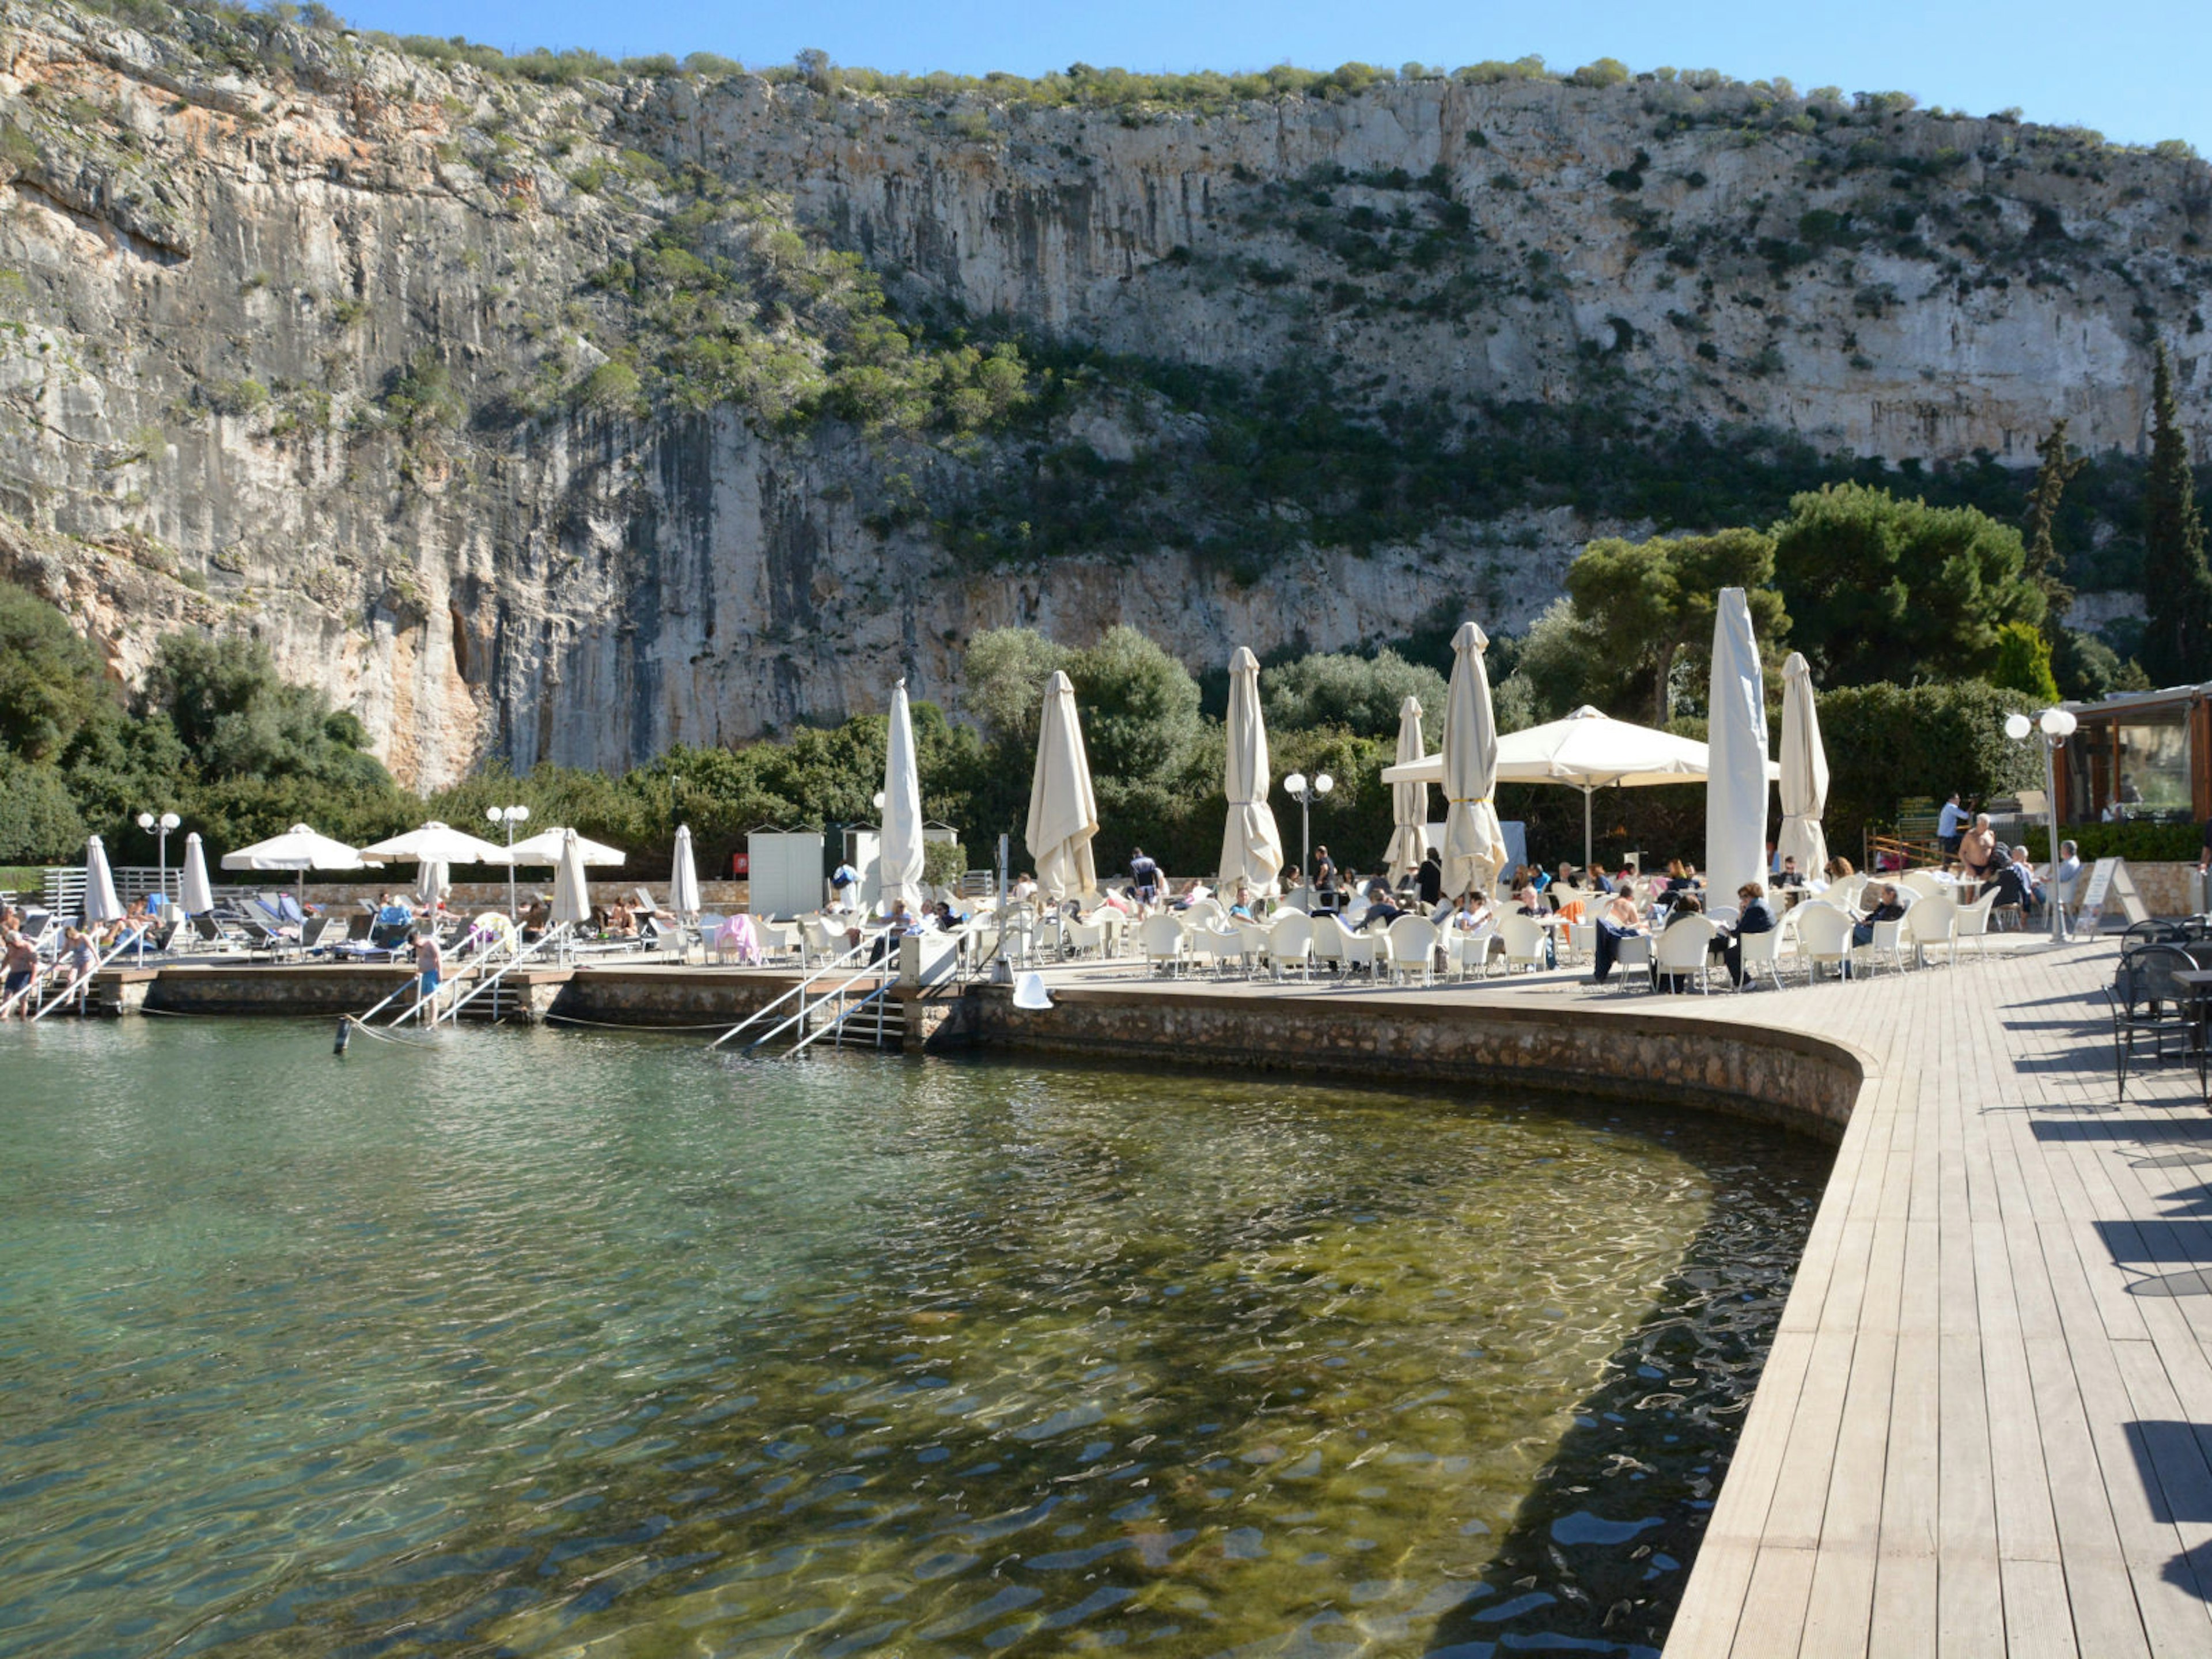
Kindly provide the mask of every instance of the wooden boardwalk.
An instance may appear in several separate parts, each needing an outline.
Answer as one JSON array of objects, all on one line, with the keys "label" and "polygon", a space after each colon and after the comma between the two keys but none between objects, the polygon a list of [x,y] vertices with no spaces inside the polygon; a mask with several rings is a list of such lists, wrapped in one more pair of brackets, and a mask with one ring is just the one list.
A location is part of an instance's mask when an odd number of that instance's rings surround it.
[{"label": "wooden boardwalk", "polygon": [[1869,1076],[1844,1139],[1778,1334],[1666,1650],[1668,1659],[1936,1656],[2209,1656],[2212,1648],[2212,1117],[2197,1103],[2194,1069],[2153,1070],[2116,1103],[2109,1023],[2098,988],[2109,983],[2118,947],[2112,940],[2056,948],[2032,943],[1961,967],[1747,996],[1624,1000],[1555,976],[1463,990],[1348,991],[1224,985],[1220,994],[1465,1001],[1555,997],[1796,1028],[1849,1043],[1868,1057]]}]

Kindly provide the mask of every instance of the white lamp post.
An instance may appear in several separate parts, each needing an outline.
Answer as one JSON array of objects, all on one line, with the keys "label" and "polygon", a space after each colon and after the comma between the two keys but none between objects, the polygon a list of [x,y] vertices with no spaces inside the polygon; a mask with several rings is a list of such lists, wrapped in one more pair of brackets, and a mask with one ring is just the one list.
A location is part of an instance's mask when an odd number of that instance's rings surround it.
[{"label": "white lamp post", "polygon": [[509,871],[509,919],[519,923],[516,879],[511,857],[515,824],[527,822],[532,813],[526,805],[487,807],[485,814],[487,821],[494,824],[505,823],[507,844],[510,854]]},{"label": "white lamp post", "polygon": [[[154,831],[157,836],[157,888],[163,899],[163,908],[166,912],[168,901],[166,881],[166,838],[168,832],[180,826],[180,817],[175,812],[164,812],[157,817],[150,811],[143,811],[137,815],[137,823],[143,830]],[[143,966],[145,929],[142,927],[137,933],[137,961]]]},{"label": "white lamp post", "polygon": [[1327,773],[1318,773],[1310,780],[1303,773],[1293,772],[1282,780],[1285,793],[1301,805],[1302,846],[1300,886],[1307,890],[1309,906],[1312,902],[1310,858],[1310,809],[1313,803],[1328,795],[1333,789],[1334,780]]},{"label": "white lamp post", "polygon": [[2015,741],[2027,741],[2039,735],[2043,744],[2051,873],[2050,913],[2052,939],[2056,943],[2067,938],[2063,907],[2057,902],[2059,821],[2055,785],[2055,755],[2078,726],[2075,715],[2062,707],[2051,707],[2033,717],[2019,712],[2008,716],[2003,727],[2008,737]]}]

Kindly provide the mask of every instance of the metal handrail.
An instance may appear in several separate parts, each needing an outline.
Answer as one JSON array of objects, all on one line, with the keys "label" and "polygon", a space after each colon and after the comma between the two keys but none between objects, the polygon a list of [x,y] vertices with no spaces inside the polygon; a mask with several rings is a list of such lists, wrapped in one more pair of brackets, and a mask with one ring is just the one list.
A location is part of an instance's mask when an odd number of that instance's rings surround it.
[{"label": "metal handrail", "polygon": [[842,998],[848,990],[875,972],[875,964],[871,963],[809,1005],[802,1000],[798,1011],[781,1022],[772,1029],[747,1044],[744,1052],[751,1053],[795,1025],[803,1022],[814,1012],[834,998]]},{"label": "metal handrail", "polygon": [[[873,1004],[878,1004],[896,989],[896,981],[888,981],[875,990],[856,1002],[830,1024],[808,1033],[790,1049],[789,1055],[795,1055],[823,1036],[841,1033],[848,1023]],[[879,1047],[884,1032],[879,1011],[877,1036]]]},{"label": "metal handrail", "polygon": [[457,1017],[459,1010],[484,992],[496,986],[506,975],[527,962],[534,954],[563,940],[571,924],[558,923],[529,946],[517,953],[493,974],[472,981],[467,991],[442,1011],[433,1011],[432,1028]]},{"label": "metal handrail", "polygon": [[[357,1024],[367,1026],[380,1012],[419,984],[420,971],[410,971],[394,989],[364,1014],[350,1018]],[[404,1012],[387,1023],[395,1024],[406,1016]],[[416,1005],[411,1005],[405,1012],[412,1012],[415,1006],[419,1006],[421,999],[418,994]]]},{"label": "metal handrail", "polygon": [[804,994],[817,980],[850,963],[854,957],[870,947],[872,941],[864,938],[860,942],[810,973],[797,984],[720,1035],[709,1046],[710,1049],[719,1048],[795,996],[801,997],[804,1012]]},{"label": "metal handrail", "polygon": [[55,1007],[67,1002],[74,994],[82,1000],[88,995],[93,977],[135,943],[134,938],[119,943],[105,956],[98,959],[89,971],[81,977],[72,979],[69,986],[58,994],[44,1000],[32,1017],[31,1023],[35,1024]]}]

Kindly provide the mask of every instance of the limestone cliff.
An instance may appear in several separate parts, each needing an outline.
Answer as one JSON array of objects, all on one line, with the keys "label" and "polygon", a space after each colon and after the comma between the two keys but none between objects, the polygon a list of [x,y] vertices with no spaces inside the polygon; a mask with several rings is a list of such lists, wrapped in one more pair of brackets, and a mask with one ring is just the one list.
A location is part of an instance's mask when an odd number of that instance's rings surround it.
[{"label": "limestone cliff", "polygon": [[[71,604],[127,678],[159,630],[184,624],[256,629],[287,670],[357,709],[402,779],[438,784],[489,756],[616,766],[672,741],[718,742],[877,705],[891,677],[955,702],[961,644],[976,628],[1019,620],[1077,639],[1126,619],[1200,665],[1297,639],[1319,648],[1398,635],[1443,604],[1514,628],[1541,607],[1590,523],[1576,501],[1532,493],[1352,547],[1314,532],[1286,495],[1264,565],[1234,568],[1173,535],[1021,556],[1027,520],[963,544],[956,527],[1021,506],[1073,454],[1113,477],[1148,477],[1169,520],[1209,514],[1206,417],[1123,361],[1257,377],[1291,364],[1331,376],[1357,410],[1431,410],[1452,444],[1480,453],[1486,410],[1605,405],[1617,428],[1778,428],[1829,452],[2022,464],[2056,415],[2090,448],[2140,445],[2150,340],[2173,342],[2191,421],[2212,427],[2202,333],[2212,173],[2199,161],[2104,148],[2092,135],[1652,79],[1604,88],[1432,79],[1187,112],[829,92],[742,74],[543,86],[330,30],[188,13],[143,30],[101,13],[9,0],[0,18],[0,567]],[[1027,346],[1025,413],[883,421],[786,395],[827,373],[820,308],[868,330],[866,283],[837,249],[878,273],[919,353],[957,351],[957,326]],[[678,258],[692,259],[736,343],[696,381],[687,314],[653,297]]]}]

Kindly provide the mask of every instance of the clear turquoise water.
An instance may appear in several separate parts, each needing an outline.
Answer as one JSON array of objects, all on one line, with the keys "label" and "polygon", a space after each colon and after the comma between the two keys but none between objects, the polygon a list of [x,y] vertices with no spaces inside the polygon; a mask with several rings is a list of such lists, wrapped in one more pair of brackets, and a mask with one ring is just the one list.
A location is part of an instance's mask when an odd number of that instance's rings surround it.
[{"label": "clear turquoise water", "polygon": [[846,1056],[746,1063],[665,1037],[476,1031],[332,1060],[322,1025],[149,1019],[0,1036],[0,1656],[388,1653],[797,1656],[1056,1654],[1116,1645],[1141,1655],[1486,1653],[1534,1642],[1647,1653],[1662,1632],[1826,1167],[1821,1150],[1743,1124],[1506,1095],[1382,1092],[1273,1079]]}]

